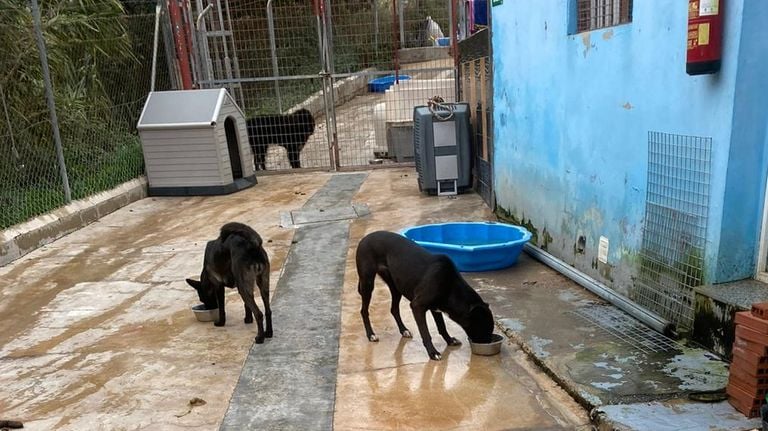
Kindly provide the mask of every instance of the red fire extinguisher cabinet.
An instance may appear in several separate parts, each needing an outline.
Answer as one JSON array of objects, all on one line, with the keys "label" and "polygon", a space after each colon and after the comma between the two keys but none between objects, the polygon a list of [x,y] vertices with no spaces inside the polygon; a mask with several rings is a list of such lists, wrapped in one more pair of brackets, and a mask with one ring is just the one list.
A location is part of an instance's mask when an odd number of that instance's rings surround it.
[{"label": "red fire extinguisher cabinet", "polygon": [[722,51],[723,9],[724,0],[689,0],[686,67],[686,72],[690,75],[712,74],[718,72],[721,66]]}]

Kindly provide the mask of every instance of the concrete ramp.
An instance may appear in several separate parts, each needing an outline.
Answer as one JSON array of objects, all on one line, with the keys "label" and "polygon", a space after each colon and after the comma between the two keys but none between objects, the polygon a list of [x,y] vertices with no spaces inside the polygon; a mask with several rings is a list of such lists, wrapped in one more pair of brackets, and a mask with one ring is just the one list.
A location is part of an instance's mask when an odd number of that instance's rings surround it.
[{"label": "concrete ramp", "polygon": [[[340,329],[341,295],[348,244],[350,220],[324,221],[300,226],[297,230],[272,302],[274,337],[261,345],[254,345],[248,356],[221,426],[222,430],[262,429],[267,430],[332,430]],[[368,174],[337,174],[305,204],[302,210],[331,210],[338,207],[347,207]],[[356,217],[353,211],[349,219]]]}]

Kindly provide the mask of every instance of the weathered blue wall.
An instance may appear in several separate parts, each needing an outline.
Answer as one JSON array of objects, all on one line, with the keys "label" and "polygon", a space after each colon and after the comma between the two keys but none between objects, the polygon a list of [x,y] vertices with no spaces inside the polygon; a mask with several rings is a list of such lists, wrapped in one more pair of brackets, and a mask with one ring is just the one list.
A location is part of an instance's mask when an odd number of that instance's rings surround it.
[{"label": "weathered blue wall", "polygon": [[[636,270],[642,233],[646,194],[648,131],[709,137],[713,138],[712,177],[705,271],[706,280],[714,283],[753,275],[765,170],[764,152],[767,117],[765,91],[767,63],[758,53],[768,42],[767,2],[748,0],[745,12],[743,0],[727,1],[722,70],[719,74],[693,77],[685,73],[687,2],[678,0],[634,1],[633,23],[580,34],[569,34],[574,0],[507,1],[493,8],[494,96],[494,171],[497,205],[536,228],[539,244],[560,258],[625,293]],[[610,239],[608,266],[595,264],[600,235]],[[584,254],[574,252],[580,235],[587,237]],[[728,256],[732,244],[738,244],[737,253]]]},{"label": "weathered blue wall", "polygon": [[768,146],[768,51],[768,2],[745,0],[739,50],[732,124],[732,132],[724,194],[722,223],[720,227],[720,239],[714,277],[715,281],[725,281],[749,277],[755,273],[756,256],[758,251],[763,198],[765,192],[766,150]]}]

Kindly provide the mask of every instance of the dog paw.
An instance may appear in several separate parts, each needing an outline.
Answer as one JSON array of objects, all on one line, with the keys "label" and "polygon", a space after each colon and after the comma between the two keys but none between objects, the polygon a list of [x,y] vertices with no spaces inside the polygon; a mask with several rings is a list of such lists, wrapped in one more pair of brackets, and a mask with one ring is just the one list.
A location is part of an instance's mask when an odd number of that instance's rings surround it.
[{"label": "dog paw", "polygon": [[413,337],[410,331],[406,329],[401,334],[403,338],[413,338]]},{"label": "dog paw", "polygon": [[244,321],[245,324],[249,324],[253,323],[253,319],[252,317],[250,318],[245,318]]},{"label": "dog paw", "polygon": [[374,334],[372,334],[368,337],[370,342],[378,342],[379,340],[378,336]]},{"label": "dog paw", "polygon": [[222,321],[218,321],[214,322],[214,326],[219,327],[225,326],[226,321],[224,320],[220,320]]},{"label": "dog paw", "polygon": [[451,337],[450,340],[446,341],[449,346],[461,346],[462,344],[462,342],[455,338]]},{"label": "dog paw", "polygon": [[255,339],[255,343],[258,344],[263,344],[265,339],[263,335],[261,336],[256,336]]},{"label": "dog paw", "polygon": [[441,354],[436,352],[429,354],[431,360],[440,361],[442,358]]},{"label": "dog paw", "polygon": [[265,331],[265,337],[268,338],[272,338],[273,336],[273,332],[272,330],[269,330]]}]

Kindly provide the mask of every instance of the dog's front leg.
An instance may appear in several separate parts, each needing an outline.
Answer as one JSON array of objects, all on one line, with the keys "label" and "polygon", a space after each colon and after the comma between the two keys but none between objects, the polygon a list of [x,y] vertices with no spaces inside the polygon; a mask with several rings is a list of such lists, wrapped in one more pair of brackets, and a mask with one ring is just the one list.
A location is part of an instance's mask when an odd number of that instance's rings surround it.
[{"label": "dog's front leg", "polygon": [[224,326],[226,322],[225,303],[225,287],[222,285],[216,285],[215,288],[216,299],[218,308],[218,320],[213,324],[218,327]]},{"label": "dog's front leg", "polygon": [[432,342],[430,333],[429,332],[426,320],[426,316],[427,308],[411,302],[411,307],[416,323],[424,345],[431,360],[441,360],[441,354],[437,351]]},{"label": "dog's front leg", "polygon": [[286,146],[287,153],[291,167],[295,169],[297,168],[301,168],[300,157],[300,150],[294,146]]},{"label": "dog's front leg", "polygon": [[439,334],[441,335],[449,346],[459,346],[463,343],[457,339],[449,335],[446,327],[442,313],[438,311],[432,310],[431,312],[435,321]]}]

